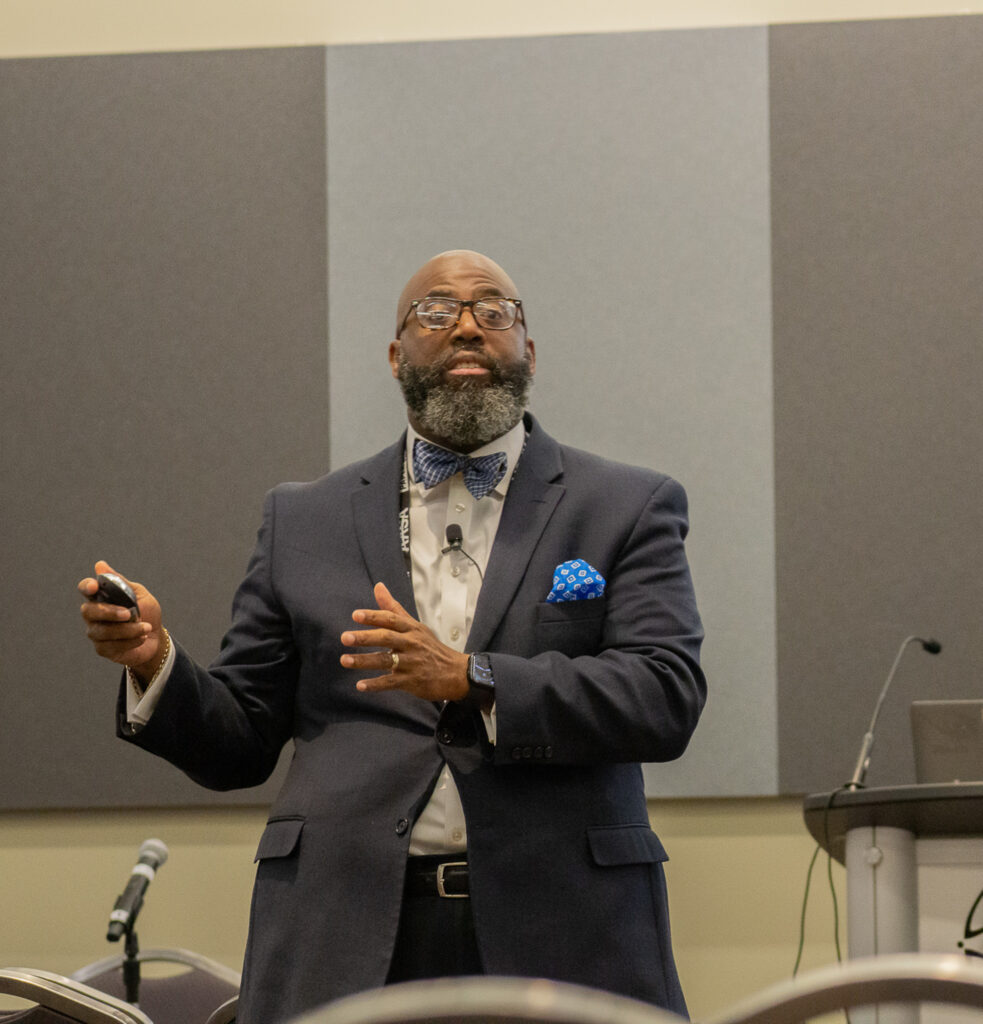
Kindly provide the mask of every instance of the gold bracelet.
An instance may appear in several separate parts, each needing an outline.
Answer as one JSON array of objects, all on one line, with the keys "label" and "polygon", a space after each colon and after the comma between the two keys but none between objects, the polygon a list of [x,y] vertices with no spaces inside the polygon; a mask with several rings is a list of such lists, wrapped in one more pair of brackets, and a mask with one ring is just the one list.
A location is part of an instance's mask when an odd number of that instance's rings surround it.
[{"label": "gold bracelet", "polygon": [[142,699],[147,690],[156,682],[169,656],[171,647],[171,641],[168,630],[162,626],[161,628],[164,638],[164,646],[163,657],[156,671],[151,679],[145,687],[141,686],[135,674],[131,669],[127,668],[127,673],[132,687],[138,699]]}]

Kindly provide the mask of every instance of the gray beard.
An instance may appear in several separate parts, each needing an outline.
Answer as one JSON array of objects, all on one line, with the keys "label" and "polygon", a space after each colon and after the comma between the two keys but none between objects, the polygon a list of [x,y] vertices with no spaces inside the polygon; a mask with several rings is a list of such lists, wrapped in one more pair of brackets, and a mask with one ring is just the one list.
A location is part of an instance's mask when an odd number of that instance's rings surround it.
[{"label": "gray beard", "polygon": [[520,420],[526,407],[533,377],[527,357],[509,365],[493,360],[490,367],[491,379],[490,383],[477,383],[471,380],[449,383],[444,379],[444,362],[428,366],[412,366],[401,352],[398,367],[398,377],[407,406],[427,433],[441,439],[458,451],[471,451],[503,435]]}]

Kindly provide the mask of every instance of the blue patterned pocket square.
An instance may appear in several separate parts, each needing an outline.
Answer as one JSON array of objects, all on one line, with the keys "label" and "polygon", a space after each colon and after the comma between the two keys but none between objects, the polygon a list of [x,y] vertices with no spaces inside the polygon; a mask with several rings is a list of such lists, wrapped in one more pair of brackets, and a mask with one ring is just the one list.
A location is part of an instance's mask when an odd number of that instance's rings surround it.
[{"label": "blue patterned pocket square", "polygon": [[579,600],[595,599],[603,595],[606,584],[604,577],[584,559],[577,559],[567,561],[557,566],[554,572],[553,585],[547,599],[548,603]]}]

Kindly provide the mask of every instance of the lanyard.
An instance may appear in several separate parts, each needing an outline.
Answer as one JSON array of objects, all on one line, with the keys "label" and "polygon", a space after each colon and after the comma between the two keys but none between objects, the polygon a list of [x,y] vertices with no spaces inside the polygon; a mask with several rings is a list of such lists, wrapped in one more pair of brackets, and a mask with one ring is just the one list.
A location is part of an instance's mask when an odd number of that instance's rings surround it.
[{"label": "lanyard", "polygon": [[[407,577],[412,581],[412,567],[410,543],[410,481],[407,455],[404,445],[400,487],[400,499],[398,521],[399,540]],[[523,445],[512,471],[512,479],[518,469],[528,441],[528,432],[523,438]]]},{"label": "lanyard", "polygon": [[409,511],[410,497],[409,493],[410,483],[406,452],[404,445],[400,490],[400,505],[398,518],[399,540],[408,579],[412,580],[412,566],[410,552],[410,518]]}]

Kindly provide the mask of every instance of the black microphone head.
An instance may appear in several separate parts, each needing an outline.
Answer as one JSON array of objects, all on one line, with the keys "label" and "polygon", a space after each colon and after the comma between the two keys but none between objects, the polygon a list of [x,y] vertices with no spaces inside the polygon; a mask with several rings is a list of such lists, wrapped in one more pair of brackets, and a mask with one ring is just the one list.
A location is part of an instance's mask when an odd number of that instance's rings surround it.
[{"label": "black microphone head", "polygon": [[163,865],[167,860],[169,853],[168,848],[160,839],[152,838],[144,841],[140,846],[138,860],[153,866],[155,869]]},{"label": "black microphone head", "polygon": [[921,639],[920,641],[923,648],[926,652],[934,655],[939,653],[942,648],[940,642],[932,638],[928,639]]},{"label": "black microphone head", "polygon": [[447,525],[445,533],[448,544],[453,547],[463,543],[463,532],[460,524],[452,523]]}]

